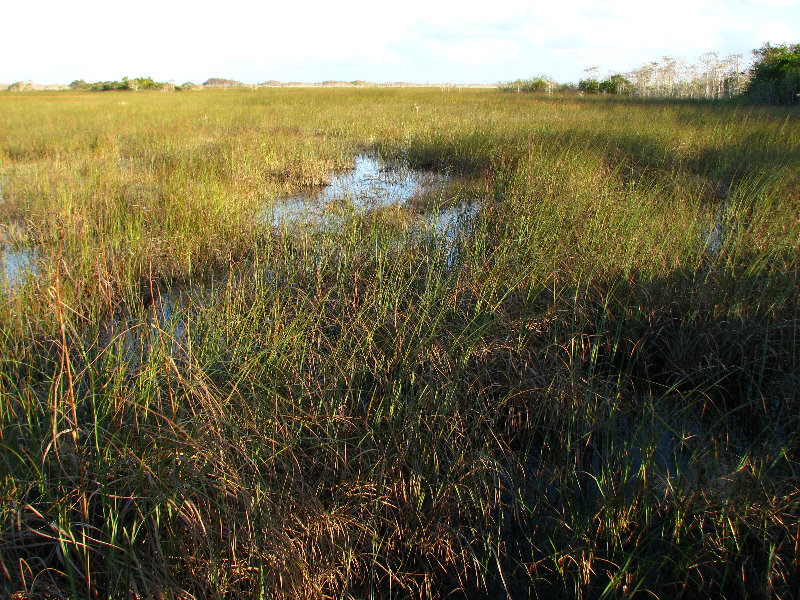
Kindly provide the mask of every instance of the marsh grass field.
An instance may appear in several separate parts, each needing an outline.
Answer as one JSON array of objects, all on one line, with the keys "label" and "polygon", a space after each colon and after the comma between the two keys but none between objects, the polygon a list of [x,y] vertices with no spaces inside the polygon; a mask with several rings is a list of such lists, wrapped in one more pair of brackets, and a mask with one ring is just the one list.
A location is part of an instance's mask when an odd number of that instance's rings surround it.
[{"label": "marsh grass field", "polygon": [[[12,598],[476,598],[797,598],[800,584],[800,112],[725,102],[643,101],[450,89],[265,89],[166,93],[42,92],[0,95],[0,597]],[[343,196],[323,206],[334,220],[275,219],[282,202],[345,175],[359,156],[378,160],[385,171],[409,169],[443,183],[406,201],[367,206]],[[467,206],[464,219],[436,219],[441,212]]]}]

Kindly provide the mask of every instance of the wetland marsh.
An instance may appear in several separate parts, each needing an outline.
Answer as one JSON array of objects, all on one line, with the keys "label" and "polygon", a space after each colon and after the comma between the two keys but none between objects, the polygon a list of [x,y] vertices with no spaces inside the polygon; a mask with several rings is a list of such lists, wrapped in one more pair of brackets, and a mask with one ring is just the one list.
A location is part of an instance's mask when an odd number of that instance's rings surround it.
[{"label": "wetland marsh", "polygon": [[52,92],[0,95],[0,499],[0,595],[23,598],[457,598],[796,597],[800,584],[800,296],[800,120],[796,110],[719,102],[633,100],[506,94],[497,90],[379,89],[224,90],[167,94]]}]

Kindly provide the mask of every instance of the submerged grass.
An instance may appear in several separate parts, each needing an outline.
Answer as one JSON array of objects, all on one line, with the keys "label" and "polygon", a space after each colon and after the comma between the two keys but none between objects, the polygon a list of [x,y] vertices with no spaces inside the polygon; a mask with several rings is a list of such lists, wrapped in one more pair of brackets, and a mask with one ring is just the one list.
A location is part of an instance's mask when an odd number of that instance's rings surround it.
[{"label": "submerged grass", "polygon": [[[794,111],[720,104],[531,98],[479,90],[275,90],[179,95],[46,93],[0,96],[3,244],[36,249],[37,275],[0,296],[0,591],[14,598],[112,598],[623,597],[795,597],[800,586],[800,486],[798,458],[800,123]],[[484,198],[469,225],[454,236],[423,235],[411,224],[419,210],[452,205],[462,186],[407,207],[344,212],[336,227],[271,226],[263,212],[276,198],[327,180],[365,150],[392,161],[467,177],[470,202],[478,189]]]}]

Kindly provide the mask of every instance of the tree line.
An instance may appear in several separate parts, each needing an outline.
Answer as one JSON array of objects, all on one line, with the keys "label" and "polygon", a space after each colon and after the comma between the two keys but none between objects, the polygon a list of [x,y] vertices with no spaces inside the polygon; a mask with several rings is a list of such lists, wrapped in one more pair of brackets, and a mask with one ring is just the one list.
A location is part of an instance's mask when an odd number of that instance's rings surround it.
[{"label": "tree line", "polygon": [[800,103],[800,44],[767,44],[753,51],[753,60],[749,67],[741,54],[720,55],[714,52],[703,54],[693,63],[666,56],[625,73],[611,72],[604,80],[599,77],[600,67],[591,67],[583,71],[587,75],[576,84],[561,84],[546,75],[540,75],[530,79],[513,81],[500,86],[503,90],[521,92],[554,92],[575,91],[587,94],[615,94],[649,98],[704,99],[726,99],[741,97],[758,103],[795,105]]},{"label": "tree line", "polygon": [[124,77],[120,80],[101,81],[89,83],[84,80],[74,80],[69,84],[69,88],[74,90],[97,91],[139,91],[143,90],[174,91],[184,89],[192,89],[200,87],[190,82],[177,86],[171,82],[161,82],[153,80],[151,77],[144,77],[132,78]]}]

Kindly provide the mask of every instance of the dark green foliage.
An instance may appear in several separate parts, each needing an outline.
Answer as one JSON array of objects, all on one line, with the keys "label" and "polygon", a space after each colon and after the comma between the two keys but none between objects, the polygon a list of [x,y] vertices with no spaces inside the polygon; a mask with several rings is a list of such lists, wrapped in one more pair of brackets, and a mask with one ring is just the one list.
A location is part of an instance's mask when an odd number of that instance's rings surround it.
[{"label": "dark green foliage", "polygon": [[[156,82],[150,77],[143,77],[131,79],[127,77],[123,77],[121,81],[105,81],[92,83],[87,87],[93,91],[132,91],[145,90],[162,89],[166,84],[162,82]],[[73,82],[73,84],[79,84],[82,82]],[[88,89],[86,88],[76,88],[79,89]]]},{"label": "dark green foliage", "polygon": [[755,51],[756,61],[751,70],[751,79],[745,94],[755,102],[772,104],[795,105],[800,103],[800,44],[780,44],[774,46],[768,43]]},{"label": "dark green foliage", "polygon": [[586,93],[599,93],[600,89],[600,82],[595,79],[588,79],[584,80],[579,80],[579,90]]},{"label": "dark green foliage", "polygon": [[539,92],[554,91],[554,87],[561,87],[553,79],[545,75],[541,75],[525,80],[520,79],[501,85],[500,89],[507,91],[532,92]]},{"label": "dark green foliage", "polygon": [[621,94],[626,93],[632,93],[634,89],[633,84],[621,74],[615,74],[602,81],[590,78],[579,82],[579,90],[584,92],[593,94],[598,93]]},{"label": "dark green foliage", "polygon": [[633,89],[632,83],[621,74],[615,74],[599,83],[600,91],[604,93],[620,94],[625,93],[630,93]]}]

